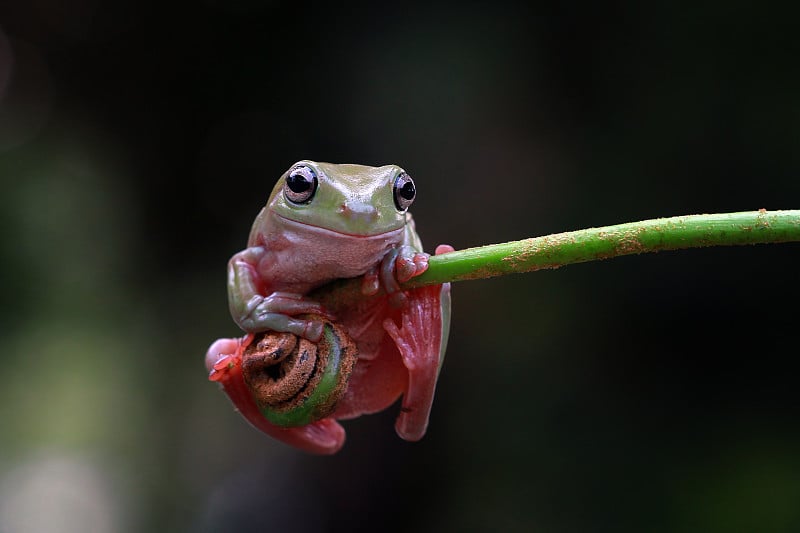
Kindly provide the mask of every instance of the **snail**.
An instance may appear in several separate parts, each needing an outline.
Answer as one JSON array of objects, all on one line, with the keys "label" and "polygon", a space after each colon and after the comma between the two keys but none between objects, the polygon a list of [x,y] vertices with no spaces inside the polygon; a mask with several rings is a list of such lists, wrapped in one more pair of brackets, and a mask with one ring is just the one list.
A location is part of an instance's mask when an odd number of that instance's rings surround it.
[{"label": "snail", "polygon": [[282,333],[270,331],[247,335],[240,345],[240,352],[243,378],[261,414],[272,424],[282,427],[298,427],[323,419],[333,414],[338,401],[347,389],[348,381],[358,357],[356,345],[342,327],[331,322],[324,321],[322,338],[316,343],[290,333]]}]

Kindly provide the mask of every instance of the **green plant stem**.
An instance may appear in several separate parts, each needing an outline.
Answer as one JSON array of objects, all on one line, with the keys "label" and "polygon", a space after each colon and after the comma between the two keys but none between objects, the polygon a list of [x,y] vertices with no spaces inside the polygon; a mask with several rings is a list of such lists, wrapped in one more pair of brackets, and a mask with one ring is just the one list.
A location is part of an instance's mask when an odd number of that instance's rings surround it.
[{"label": "green plant stem", "polygon": [[[400,285],[405,289],[448,282],[489,278],[508,274],[558,268],[566,265],[635,254],[691,248],[800,241],[800,210],[769,211],[761,210],[735,213],[693,215],[656,219],[568,232],[504,243],[471,248],[431,257],[427,272]],[[311,297],[334,311],[356,305],[363,305],[366,298],[361,291],[362,278],[353,278],[333,282],[313,292]]]},{"label": "green plant stem", "polygon": [[693,215],[647,220],[597,228],[592,228],[461,250],[430,258],[428,271],[403,284],[403,289],[441,283],[494,277],[508,274],[558,268],[566,265],[635,254],[700,247],[790,242],[800,241],[800,210],[765,211],[766,210],[733,213]]}]

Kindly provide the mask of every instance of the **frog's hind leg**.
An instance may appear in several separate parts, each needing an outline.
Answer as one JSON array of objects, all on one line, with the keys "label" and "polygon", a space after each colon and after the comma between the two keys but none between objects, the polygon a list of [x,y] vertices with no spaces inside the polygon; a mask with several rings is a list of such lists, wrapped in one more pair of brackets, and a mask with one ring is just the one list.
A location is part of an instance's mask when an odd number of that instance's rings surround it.
[{"label": "frog's hind leg", "polygon": [[390,317],[383,321],[384,328],[394,341],[408,373],[408,384],[402,400],[401,412],[398,417],[395,426],[398,435],[405,440],[414,441],[421,439],[426,431],[444,347],[443,330],[443,321],[448,318],[442,314],[442,298],[449,298],[449,284],[424,287],[407,291],[408,301],[400,313],[398,326]]},{"label": "frog's hind leg", "polygon": [[206,367],[209,372],[209,380],[219,382],[223,389],[239,412],[253,426],[274,438],[294,447],[310,453],[327,455],[335,453],[341,449],[345,440],[345,432],[341,425],[330,417],[301,427],[285,428],[270,423],[261,414],[244,380],[241,363],[241,347],[245,339],[219,339],[210,346],[205,359]]}]

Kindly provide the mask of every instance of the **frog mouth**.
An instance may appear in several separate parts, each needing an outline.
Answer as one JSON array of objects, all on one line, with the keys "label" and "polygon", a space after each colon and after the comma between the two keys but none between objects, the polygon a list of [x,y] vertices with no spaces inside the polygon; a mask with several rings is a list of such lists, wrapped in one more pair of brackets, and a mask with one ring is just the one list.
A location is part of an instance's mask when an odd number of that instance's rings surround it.
[{"label": "frog mouth", "polygon": [[272,213],[288,226],[299,229],[311,230],[324,235],[326,234],[335,237],[342,237],[371,240],[372,239],[384,239],[402,234],[404,230],[404,226],[390,230],[374,233],[351,233],[339,231],[309,223],[291,219],[276,213]]}]

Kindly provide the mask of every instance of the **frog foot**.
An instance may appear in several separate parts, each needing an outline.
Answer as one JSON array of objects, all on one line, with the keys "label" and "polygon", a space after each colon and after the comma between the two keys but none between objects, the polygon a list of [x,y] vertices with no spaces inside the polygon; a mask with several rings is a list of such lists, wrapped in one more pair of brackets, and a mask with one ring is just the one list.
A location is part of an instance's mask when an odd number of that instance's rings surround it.
[{"label": "frog foot", "polygon": [[395,272],[397,281],[401,283],[409,280],[421,274],[427,270],[429,254],[417,252],[413,256],[409,256],[398,255],[395,261]]},{"label": "frog foot", "polygon": [[408,374],[407,388],[403,396],[401,412],[397,419],[395,426],[398,435],[405,440],[416,441],[422,438],[425,434],[433,400],[440,365],[441,330],[441,299],[443,287],[438,285],[410,289],[409,295],[413,303],[401,311],[398,324],[391,318],[386,318],[382,325],[396,345]]},{"label": "frog foot", "polygon": [[435,255],[441,255],[447,253],[449,253],[455,251],[455,250],[451,245],[447,244],[438,244],[435,250]]},{"label": "frog foot", "polygon": [[239,348],[240,340],[233,338],[222,338],[214,342],[209,348],[206,354],[205,361],[206,368],[209,373],[209,380],[220,382],[224,382],[229,374],[240,361],[236,361],[236,354]]},{"label": "frog foot", "polygon": [[[323,320],[335,320],[334,316],[325,309],[322,305],[299,294],[284,292],[275,292],[265,296],[257,295],[251,298],[242,316],[238,317],[237,324],[249,333],[256,333],[268,330],[291,333],[317,343],[321,338],[323,327]],[[307,319],[297,317],[297,315],[309,315],[313,314],[321,318]]]},{"label": "frog foot", "polygon": [[209,381],[222,382],[227,380],[229,374],[235,367],[238,363],[233,355],[223,355],[213,365],[209,373]]},{"label": "frog foot", "polygon": [[393,306],[400,307],[404,305],[407,299],[400,287],[400,283],[407,281],[427,271],[429,254],[418,252],[408,246],[401,246],[390,251],[383,259],[378,270],[378,278],[389,296]]}]

